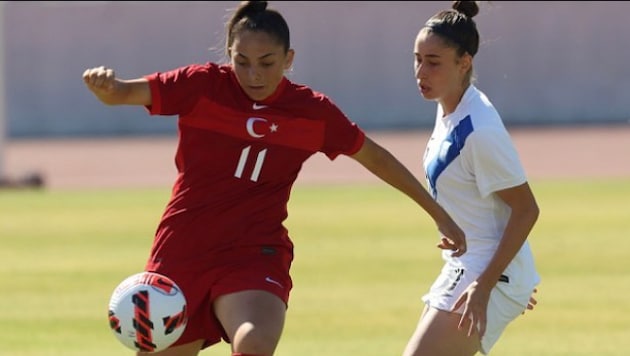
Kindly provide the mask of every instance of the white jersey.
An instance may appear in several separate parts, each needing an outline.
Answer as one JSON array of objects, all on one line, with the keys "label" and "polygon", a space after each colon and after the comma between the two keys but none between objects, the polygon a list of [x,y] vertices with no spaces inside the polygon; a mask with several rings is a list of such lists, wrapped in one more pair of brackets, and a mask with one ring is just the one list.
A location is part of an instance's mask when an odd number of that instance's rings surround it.
[{"label": "white jersey", "polygon": [[[492,192],[524,184],[527,179],[516,150],[499,114],[485,95],[473,85],[469,85],[454,113],[444,116],[441,106],[438,107],[434,130],[427,145],[423,160],[428,186],[435,199],[464,231],[467,239],[467,251],[462,257],[450,257],[451,251],[443,251],[443,257],[452,267],[462,267],[477,275],[484,270],[496,250],[502,236],[510,215],[510,208]],[[539,282],[527,240],[514,260],[506,270],[512,284],[518,284],[530,290]]]}]

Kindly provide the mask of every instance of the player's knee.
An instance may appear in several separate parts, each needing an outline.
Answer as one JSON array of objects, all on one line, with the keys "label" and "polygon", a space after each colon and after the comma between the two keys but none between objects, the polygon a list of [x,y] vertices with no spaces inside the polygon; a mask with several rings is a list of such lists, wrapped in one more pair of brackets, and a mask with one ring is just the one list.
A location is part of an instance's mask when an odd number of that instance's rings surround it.
[{"label": "player's knee", "polygon": [[272,355],[279,341],[279,332],[255,325],[252,323],[248,322],[242,324],[236,331],[233,343],[234,350],[237,352],[241,352],[249,354],[262,355]]}]

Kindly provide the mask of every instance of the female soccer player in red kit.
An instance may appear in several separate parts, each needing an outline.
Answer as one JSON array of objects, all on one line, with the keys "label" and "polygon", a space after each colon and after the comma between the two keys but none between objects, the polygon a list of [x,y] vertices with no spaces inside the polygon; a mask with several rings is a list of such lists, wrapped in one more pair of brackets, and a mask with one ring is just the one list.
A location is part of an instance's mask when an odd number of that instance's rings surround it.
[{"label": "female soccer player in red kit", "polygon": [[172,347],[156,354],[184,356],[196,355],[203,349],[224,339],[231,344],[233,355],[273,355],[281,335],[292,281],[289,272],[293,257],[293,245],[284,224],[290,192],[304,161],[317,152],[322,152],[332,160],[339,155],[348,155],[381,179],[410,197],[431,216],[441,234],[439,248],[452,250],[455,255],[464,254],[466,247],[463,232],[405,167],[386,150],[374,142],[325,95],[288,80],[283,73],[292,66],[294,52],[290,47],[288,26],[280,13],[267,7],[266,1],[241,2],[228,23],[226,45],[230,64],[194,64],[129,80],[117,78],[113,70],[103,67],[88,69],[83,73],[83,81],[99,100],[108,105],[144,105],[151,115],[178,115],[179,140],[175,160],[178,174],[172,190],[172,195],[157,229],[146,270],[168,275],[181,287],[187,299],[189,318],[185,332]]}]

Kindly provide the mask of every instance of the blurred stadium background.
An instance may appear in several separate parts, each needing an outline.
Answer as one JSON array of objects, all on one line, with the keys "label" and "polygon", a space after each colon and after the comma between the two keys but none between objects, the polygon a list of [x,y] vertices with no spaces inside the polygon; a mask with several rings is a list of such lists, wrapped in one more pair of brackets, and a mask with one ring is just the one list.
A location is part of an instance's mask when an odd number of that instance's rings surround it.
[{"label": "blurred stadium background", "polygon": [[[174,145],[175,119],[148,117],[143,108],[103,106],[84,87],[80,76],[86,68],[101,65],[113,67],[122,78],[129,78],[190,63],[224,60],[224,25],[237,1],[191,2],[48,1],[4,1],[2,5],[2,24],[4,88],[0,92],[4,121],[0,133],[6,138],[0,148],[0,175],[19,175],[38,170],[50,176],[56,171],[72,173],[77,185],[98,174],[98,169],[110,172],[117,166],[112,154],[133,155],[135,149],[146,147],[150,153],[142,156],[148,165],[154,159],[164,165],[165,174],[172,174],[172,157]],[[630,115],[628,91],[630,48],[622,42],[630,30],[630,2],[483,2],[476,20],[483,40],[475,62],[477,84],[494,102],[510,129],[541,128],[545,131],[560,127],[562,132],[579,127],[614,126],[613,132],[628,130]],[[289,23],[296,59],[290,78],[327,94],[355,121],[367,130],[375,132],[421,132],[410,139],[419,146],[402,146],[401,151],[413,151],[415,165],[424,143],[422,134],[432,126],[435,104],[426,102],[419,96],[413,75],[413,41],[419,28],[434,13],[451,5],[449,1],[404,2],[388,1],[360,2],[316,2],[271,1],[270,6],[281,11]],[[604,147],[592,141],[592,147],[606,156],[628,153],[628,138],[626,134],[624,146]],[[100,156],[93,151],[100,147],[108,163],[87,167],[86,162]],[[553,144],[557,140],[552,136],[549,143],[568,162],[571,148]],[[65,154],[55,148],[70,149]],[[71,161],[74,153],[81,161]],[[26,157],[33,150],[36,156]]]}]

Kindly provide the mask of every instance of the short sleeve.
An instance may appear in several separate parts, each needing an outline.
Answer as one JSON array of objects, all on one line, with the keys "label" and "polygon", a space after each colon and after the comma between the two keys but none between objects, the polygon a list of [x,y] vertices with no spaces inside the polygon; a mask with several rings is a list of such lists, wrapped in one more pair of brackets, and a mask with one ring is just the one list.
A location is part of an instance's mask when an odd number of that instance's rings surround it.
[{"label": "short sleeve", "polygon": [[464,165],[475,177],[479,191],[484,198],[496,191],[516,186],[526,182],[526,176],[517,152],[509,135],[505,130],[491,129],[485,129],[475,130],[467,140],[463,153]]},{"label": "short sleeve", "polygon": [[323,118],[326,123],[326,127],[323,147],[321,151],[332,161],[340,154],[347,155],[352,155],[358,151],[363,145],[365,138],[365,133],[356,123],[351,121],[328,97],[322,97],[323,111]]},{"label": "short sleeve", "polygon": [[209,63],[204,65],[196,64],[186,66],[178,68],[165,72],[156,72],[145,76],[149,83],[152,99],[152,104],[145,107],[151,115],[181,115],[190,112],[200,97],[206,95],[211,95],[212,89],[216,87],[219,75],[219,70],[217,65]]}]

